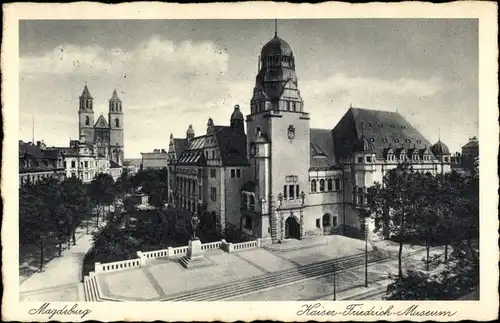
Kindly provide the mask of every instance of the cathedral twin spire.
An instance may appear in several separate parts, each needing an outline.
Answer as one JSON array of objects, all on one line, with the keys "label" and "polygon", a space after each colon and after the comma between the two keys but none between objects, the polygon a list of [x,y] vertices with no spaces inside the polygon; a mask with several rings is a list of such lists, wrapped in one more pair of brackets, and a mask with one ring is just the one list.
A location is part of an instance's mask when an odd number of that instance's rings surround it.
[{"label": "cathedral twin spire", "polygon": [[[93,108],[93,99],[88,88],[87,84],[86,82],[83,91],[80,97],[79,96],[80,102],[80,111],[87,111],[92,112]],[[112,96],[109,100],[109,113],[122,113],[122,102],[117,93],[116,89],[114,89]]]}]

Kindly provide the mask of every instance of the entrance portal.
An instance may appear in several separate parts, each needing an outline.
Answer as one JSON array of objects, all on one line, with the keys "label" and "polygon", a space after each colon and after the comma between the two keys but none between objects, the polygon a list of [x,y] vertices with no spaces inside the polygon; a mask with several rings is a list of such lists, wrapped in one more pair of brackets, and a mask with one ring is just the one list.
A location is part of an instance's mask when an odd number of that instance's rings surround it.
[{"label": "entrance portal", "polygon": [[294,217],[290,216],[285,222],[285,238],[291,238],[300,239],[300,226],[296,219]]}]

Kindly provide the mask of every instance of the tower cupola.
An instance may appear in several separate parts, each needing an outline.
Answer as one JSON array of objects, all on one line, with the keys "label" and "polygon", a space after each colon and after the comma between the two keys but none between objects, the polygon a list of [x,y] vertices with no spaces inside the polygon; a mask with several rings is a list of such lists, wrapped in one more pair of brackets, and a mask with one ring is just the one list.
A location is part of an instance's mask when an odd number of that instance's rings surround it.
[{"label": "tower cupola", "polygon": [[230,123],[231,128],[233,132],[240,133],[244,133],[244,117],[241,111],[240,112],[240,107],[239,105],[235,105],[233,113],[231,114]]},{"label": "tower cupola", "polygon": [[191,124],[190,124],[186,132],[186,138],[188,141],[194,138],[195,136],[195,132]]},{"label": "tower cupola", "polygon": [[112,113],[122,113],[122,102],[120,98],[118,96],[116,89],[113,92],[112,96],[109,100],[109,112]]},{"label": "tower cupola", "polygon": [[93,98],[90,93],[88,89],[87,84],[85,84],[83,91],[80,97],[79,96],[80,103],[79,110],[82,111],[93,111]]}]

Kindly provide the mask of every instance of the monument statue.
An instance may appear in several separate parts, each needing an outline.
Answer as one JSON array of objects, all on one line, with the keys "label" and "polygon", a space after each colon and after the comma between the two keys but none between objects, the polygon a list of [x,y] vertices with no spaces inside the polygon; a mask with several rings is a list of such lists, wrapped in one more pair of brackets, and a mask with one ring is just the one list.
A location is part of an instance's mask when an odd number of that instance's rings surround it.
[{"label": "monument statue", "polygon": [[192,240],[197,240],[199,239],[196,234],[197,233],[197,229],[199,224],[199,220],[197,216],[195,215],[193,215],[191,219],[192,235]]}]

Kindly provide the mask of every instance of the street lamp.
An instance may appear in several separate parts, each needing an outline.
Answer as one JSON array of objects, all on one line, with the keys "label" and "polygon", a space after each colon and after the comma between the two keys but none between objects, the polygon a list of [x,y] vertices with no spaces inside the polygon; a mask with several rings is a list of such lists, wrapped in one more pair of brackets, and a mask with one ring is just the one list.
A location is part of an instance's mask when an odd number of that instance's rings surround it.
[{"label": "street lamp", "polygon": [[333,293],[334,297],[333,300],[336,301],[336,264],[334,264],[333,269],[333,279],[334,295]]},{"label": "street lamp", "polygon": [[368,287],[368,242],[368,222],[366,217],[364,221],[365,223],[365,245],[365,287]]}]

